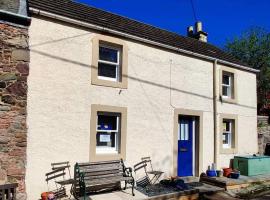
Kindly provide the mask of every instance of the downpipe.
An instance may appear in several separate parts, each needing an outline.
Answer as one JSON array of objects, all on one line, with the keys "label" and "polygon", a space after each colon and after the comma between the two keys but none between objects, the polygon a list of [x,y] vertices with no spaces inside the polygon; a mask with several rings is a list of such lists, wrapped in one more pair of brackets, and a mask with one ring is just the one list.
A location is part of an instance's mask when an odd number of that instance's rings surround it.
[{"label": "downpipe", "polygon": [[216,84],[217,76],[216,70],[217,72],[217,60],[214,60],[213,65],[213,114],[214,132],[214,162],[217,166],[217,131],[218,133],[217,128],[217,86],[216,88],[217,82]]}]

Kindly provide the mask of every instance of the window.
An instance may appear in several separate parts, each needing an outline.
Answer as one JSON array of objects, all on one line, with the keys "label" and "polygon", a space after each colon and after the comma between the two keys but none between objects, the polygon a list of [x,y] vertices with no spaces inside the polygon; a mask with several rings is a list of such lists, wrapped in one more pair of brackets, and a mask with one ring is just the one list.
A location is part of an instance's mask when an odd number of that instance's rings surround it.
[{"label": "window", "polygon": [[188,141],[189,139],[189,121],[187,120],[180,120],[179,127],[180,125],[180,135],[179,139],[182,141]]},{"label": "window", "polygon": [[233,99],[234,98],[233,94],[234,94],[233,88],[233,84],[234,78],[232,73],[230,73],[223,71],[222,76],[222,97],[227,98]]},{"label": "window", "polygon": [[234,125],[233,126],[234,121],[229,119],[223,119],[223,133],[222,138],[223,144],[223,148],[232,148],[232,141]]},{"label": "window", "polygon": [[112,81],[119,81],[120,63],[120,50],[121,49],[102,44],[100,44],[99,47],[99,51],[98,70],[98,78],[100,79]]},{"label": "window", "polygon": [[121,88],[126,89],[128,84],[128,77],[127,79],[128,71],[128,50],[126,43],[121,39],[116,38],[103,35],[96,34],[96,36],[92,40],[92,54],[91,77],[91,84],[94,85],[104,86],[117,88]]},{"label": "window", "polygon": [[126,144],[127,122],[127,108],[121,107],[93,104],[91,107],[90,135],[90,161],[96,162],[97,161],[116,160],[121,159],[125,159],[126,153]]},{"label": "window", "polygon": [[220,130],[219,139],[220,153],[223,154],[234,154],[238,152],[238,116],[233,114],[222,114],[224,113],[220,114]]},{"label": "window", "polygon": [[119,113],[114,113],[98,112],[97,118],[96,143],[96,153],[118,153],[120,148],[120,131],[119,126],[121,118],[121,114]]}]

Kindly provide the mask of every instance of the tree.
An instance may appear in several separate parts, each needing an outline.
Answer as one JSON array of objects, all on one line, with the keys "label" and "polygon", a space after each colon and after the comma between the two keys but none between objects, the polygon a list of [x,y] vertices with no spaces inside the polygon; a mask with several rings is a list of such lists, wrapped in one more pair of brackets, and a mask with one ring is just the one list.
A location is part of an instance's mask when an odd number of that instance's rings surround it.
[{"label": "tree", "polygon": [[269,110],[270,96],[270,32],[268,32],[264,29],[259,27],[253,27],[249,29],[249,30],[245,32],[239,37],[234,38],[234,39],[226,42],[225,49],[226,51],[234,56],[238,59],[247,64],[251,67],[261,71],[257,74],[257,84],[258,112],[259,114],[263,113],[266,114],[265,112],[268,107]]}]

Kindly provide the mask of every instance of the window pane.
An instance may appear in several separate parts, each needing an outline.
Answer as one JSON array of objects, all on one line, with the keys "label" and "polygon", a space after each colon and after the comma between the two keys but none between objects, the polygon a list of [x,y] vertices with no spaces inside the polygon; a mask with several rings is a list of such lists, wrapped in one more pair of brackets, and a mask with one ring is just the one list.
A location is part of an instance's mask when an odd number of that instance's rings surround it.
[{"label": "window pane", "polygon": [[113,49],[100,46],[99,49],[99,58],[100,60],[104,60],[106,61],[118,63],[118,50]]},{"label": "window pane", "polygon": [[229,93],[228,86],[222,86],[222,95],[225,96],[229,96]]},{"label": "window pane", "polygon": [[228,121],[223,121],[223,130],[224,132],[228,132],[231,131],[230,128],[230,123],[232,122]]},{"label": "window pane", "polygon": [[120,113],[101,112],[97,112],[97,123],[96,144],[96,152],[99,153],[116,153],[119,151],[120,147],[120,128],[119,130],[121,117]]},{"label": "window pane", "polygon": [[115,65],[106,64],[102,63],[99,63],[98,66],[98,76],[106,77],[111,78],[115,78],[116,80],[117,76],[117,66]]},{"label": "window pane", "polygon": [[117,130],[117,116],[105,115],[103,115],[99,114],[98,117],[98,122],[97,129],[100,130]]},{"label": "window pane", "polygon": [[223,133],[223,144],[229,145],[230,144],[229,139],[230,138],[229,135],[231,134],[227,133]]},{"label": "window pane", "polygon": [[180,140],[184,140],[184,135],[185,129],[184,124],[181,123],[180,128],[181,126],[180,131]]},{"label": "window pane", "polygon": [[116,146],[116,133],[99,132],[98,132],[96,136],[96,146],[98,147],[102,147],[115,148]]},{"label": "window pane", "polygon": [[230,76],[226,74],[223,74],[223,76],[222,83],[228,85],[230,85]]},{"label": "window pane", "polygon": [[234,133],[233,126],[234,120],[228,119],[224,119],[223,122],[223,131],[222,136],[223,148],[232,148]]},{"label": "window pane", "polygon": [[188,121],[187,123],[184,119],[183,121],[180,121],[180,140],[184,141],[185,140],[189,140],[189,130]]}]

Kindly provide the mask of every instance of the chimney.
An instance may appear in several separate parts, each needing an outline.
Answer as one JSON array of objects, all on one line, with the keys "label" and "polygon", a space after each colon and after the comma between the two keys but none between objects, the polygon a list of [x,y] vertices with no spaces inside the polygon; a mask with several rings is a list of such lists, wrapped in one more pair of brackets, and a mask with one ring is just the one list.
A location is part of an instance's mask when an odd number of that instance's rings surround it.
[{"label": "chimney", "polygon": [[198,21],[195,23],[196,30],[195,28],[195,34],[194,34],[196,39],[201,40],[199,41],[207,42],[207,35],[208,35],[207,33],[203,31],[202,26],[202,22]]},{"label": "chimney", "polygon": [[200,40],[200,41],[207,42],[207,38],[208,34],[207,33],[203,31],[202,24],[202,22],[198,21],[195,24],[195,31],[193,31],[193,27],[191,26],[190,25],[187,29],[187,33],[188,37],[190,37]]},{"label": "chimney", "polygon": [[187,29],[187,36],[189,37],[193,37],[193,26],[189,26]]}]

